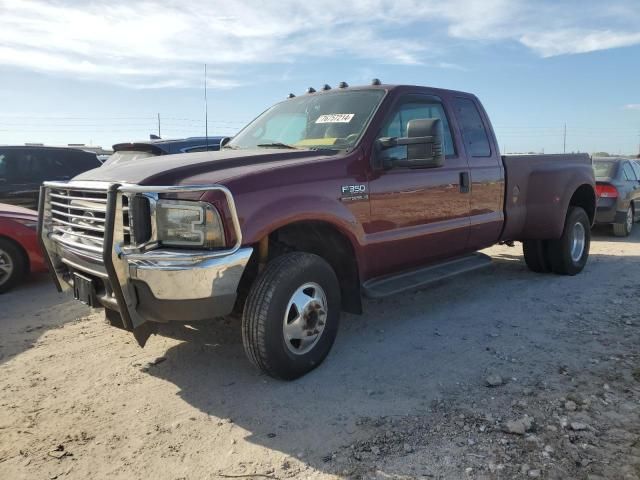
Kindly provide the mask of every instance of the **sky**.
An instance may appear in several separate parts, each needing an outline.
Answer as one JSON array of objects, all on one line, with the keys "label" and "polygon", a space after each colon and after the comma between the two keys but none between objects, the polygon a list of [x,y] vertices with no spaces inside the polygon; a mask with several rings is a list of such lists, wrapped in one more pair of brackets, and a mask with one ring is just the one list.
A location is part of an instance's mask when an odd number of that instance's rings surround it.
[{"label": "sky", "polygon": [[389,84],[415,84],[473,92],[481,99],[491,118],[503,152],[563,152],[566,125],[566,151],[638,153],[640,141],[640,0],[349,0],[207,0],[48,0],[0,0],[0,144],[43,142],[49,144],[87,143],[105,146],[145,138],[158,131],[158,114],[162,138],[205,135],[204,68],[207,64],[208,134],[233,135],[247,122],[291,92],[301,94],[308,88],[347,81],[350,85],[368,84],[374,76]]}]

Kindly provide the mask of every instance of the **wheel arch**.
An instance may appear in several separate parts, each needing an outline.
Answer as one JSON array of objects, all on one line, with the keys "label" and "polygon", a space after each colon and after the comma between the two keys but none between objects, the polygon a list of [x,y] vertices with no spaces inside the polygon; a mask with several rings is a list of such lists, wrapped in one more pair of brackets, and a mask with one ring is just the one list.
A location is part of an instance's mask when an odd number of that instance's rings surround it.
[{"label": "wheel arch", "polygon": [[576,188],[569,201],[568,207],[574,206],[583,208],[588,215],[591,225],[593,225],[595,220],[596,204],[596,196],[592,185],[587,184],[583,184]]},{"label": "wheel arch", "polygon": [[324,220],[297,220],[277,226],[262,237],[254,251],[250,263],[247,267],[239,288],[241,294],[246,293],[265,263],[282,254],[292,251],[298,251],[316,254],[329,263],[334,270],[340,284],[342,308],[346,312],[358,314],[362,313],[359,266],[355,247],[350,236],[335,224]]}]

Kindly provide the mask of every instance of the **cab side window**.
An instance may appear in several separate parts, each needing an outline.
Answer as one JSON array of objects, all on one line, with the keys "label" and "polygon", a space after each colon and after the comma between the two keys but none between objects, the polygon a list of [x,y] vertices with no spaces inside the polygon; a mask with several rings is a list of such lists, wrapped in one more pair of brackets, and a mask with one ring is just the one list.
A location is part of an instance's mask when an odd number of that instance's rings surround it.
[{"label": "cab side window", "polygon": [[[444,133],[444,149],[446,157],[455,155],[455,151],[450,126],[442,104],[435,102],[409,102],[401,105],[396,112],[382,129],[379,137],[407,137],[408,121],[416,119],[428,119],[437,118],[442,121]],[[407,158],[407,146],[396,146],[383,151],[381,155],[385,158],[399,160],[403,160]]]},{"label": "cab side window", "polygon": [[472,157],[487,157],[491,156],[491,148],[487,133],[481,116],[475,104],[471,99],[458,97],[453,102],[458,122],[461,129],[463,138],[468,155]]}]

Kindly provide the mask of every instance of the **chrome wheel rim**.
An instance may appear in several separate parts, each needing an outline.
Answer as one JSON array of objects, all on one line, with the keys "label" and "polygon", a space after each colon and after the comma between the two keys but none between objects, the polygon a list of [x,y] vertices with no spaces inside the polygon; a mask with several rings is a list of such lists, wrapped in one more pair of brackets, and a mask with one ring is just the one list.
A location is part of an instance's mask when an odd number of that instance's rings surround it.
[{"label": "chrome wheel rim", "polygon": [[317,283],[311,282],[302,285],[295,291],[288,302],[283,321],[283,335],[288,350],[295,355],[303,355],[311,351],[318,342],[322,335],[326,325],[327,313],[327,302],[325,292]]},{"label": "chrome wheel rim", "polygon": [[572,231],[571,248],[571,257],[574,262],[578,262],[581,258],[584,252],[586,240],[586,234],[585,229],[583,224],[579,222],[574,224]]},{"label": "chrome wheel rim", "polygon": [[627,232],[630,233],[633,227],[633,209],[630,207],[627,213],[627,218],[626,220],[627,224]]},{"label": "chrome wheel rim", "polygon": [[13,262],[11,258],[8,253],[1,249],[0,250],[0,286],[7,282],[13,272],[14,266]]}]

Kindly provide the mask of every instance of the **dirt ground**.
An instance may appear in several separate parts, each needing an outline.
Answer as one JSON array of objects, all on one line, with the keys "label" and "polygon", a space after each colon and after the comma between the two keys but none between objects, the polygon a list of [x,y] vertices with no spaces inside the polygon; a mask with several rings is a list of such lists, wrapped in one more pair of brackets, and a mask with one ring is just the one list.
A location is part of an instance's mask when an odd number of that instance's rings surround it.
[{"label": "dirt ground", "polygon": [[426,290],[366,303],[364,316],[344,315],[336,344],[322,367],[296,382],[284,383],[262,375],[245,360],[237,319],[163,328],[142,350],[128,333],[106,326],[100,314],[57,294],[46,277],[35,278],[23,287],[0,297],[0,479],[68,479],[369,478],[479,479],[483,478],[640,479],[640,226],[629,239],[616,239],[602,231],[595,233],[590,260],[583,274],[573,278],[529,273],[521,259],[521,248],[495,247],[486,251],[495,259],[492,267]]}]

